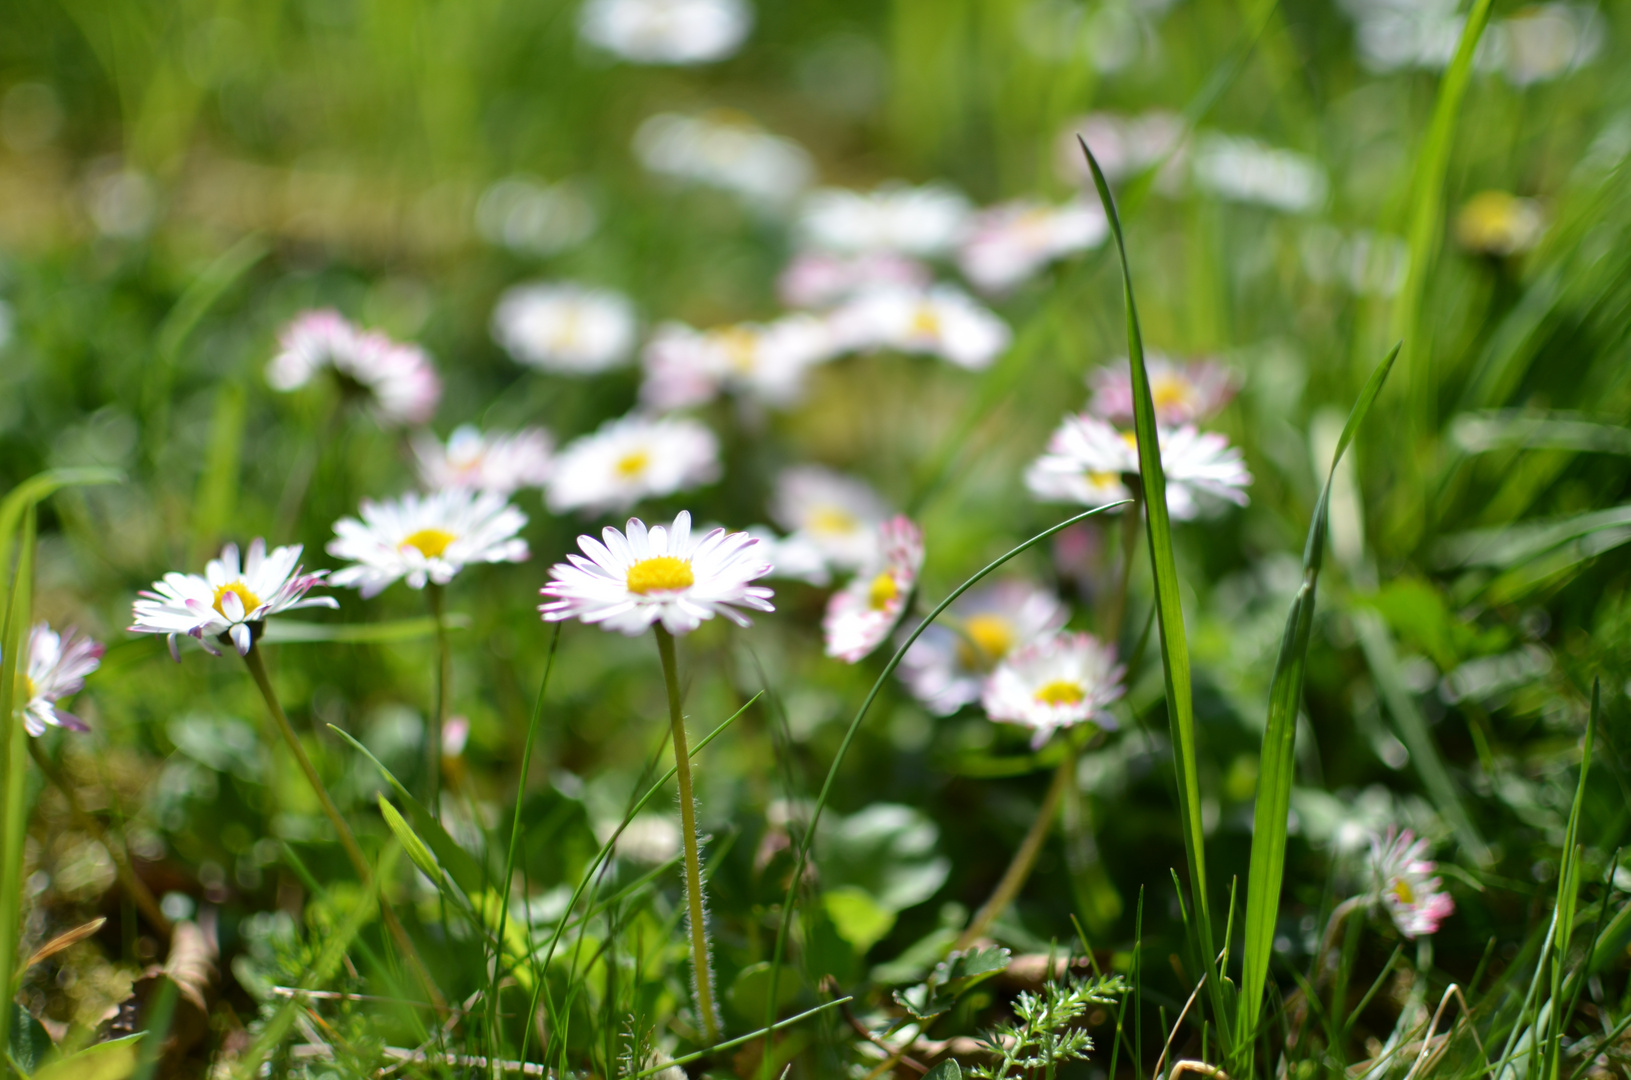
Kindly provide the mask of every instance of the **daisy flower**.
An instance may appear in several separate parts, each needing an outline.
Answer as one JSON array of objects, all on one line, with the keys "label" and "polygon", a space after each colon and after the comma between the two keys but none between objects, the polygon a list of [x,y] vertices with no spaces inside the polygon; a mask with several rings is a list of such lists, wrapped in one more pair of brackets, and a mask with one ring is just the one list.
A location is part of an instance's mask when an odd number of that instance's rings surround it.
[{"label": "daisy flower", "polygon": [[724,390],[735,391],[766,405],[784,407],[793,404],[802,392],[805,370],[833,356],[833,336],[825,320],[807,315],[792,315],[768,324],[739,324],[701,332],[678,322],[661,325],[644,350],[645,381],[640,391],[643,404],[664,411],[704,404]]},{"label": "daisy flower", "polygon": [[[1027,468],[1024,481],[1034,496],[1044,501],[1099,505],[1128,497],[1129,491],[1123,477],[1139,473],[1136,438],[1132,431],[1120,431],[1098,417],[1082,414],[1067,417],[1050,440],[1047,451]],[[1173,519],[1188,520],[1216,513],[1224,502],[1245,506],[1248,500],[1245,490],[1253,481],[1240,452],[1221,434],[1200,431],[1191,424],[1159,431],[1162,467],[1167,481],[1167,506]]]},{"label": "daisy flower", "polygon": [[495,341],[519,362],[541,370],[565,374],[591,374],[617,367],[627,359],[635,342],[636,322],[631,303],[619,293],[570,283],[531,283],[510,288],[501,296],[492,317],[491,332]]},{"label": "daisy flower", "polygon": [[874,562],[878,556],[879,527],[890,515],[890,508],[866,482],[814,464],[785,468],[778,476],[769,508],[772,519],[801,542],[813,547],[830,567],[856,569]]},{"label": "daisy flower", "polygon": [[548,508],[557,513],[573,510],[593,512],[625,509],[646,498],[666,496],[714,482],[720,477],[718,438],[707,427],[696,420],[674,417],[654,419],[634,414],[610,421],[566,446],[557,457],[547,496]]},{"label": "daisy flower", "polygon": [[1268,146],[1248,137],[1209,133],[1198,139],[1191,166],[1191,174],[1197,186],[1224,200],[1260,205],[1280,211],[1296,213],[1315,210],[1326,202],[1329,185],[1324,169],[1311,158],[1296,152]]},{"label": "daisy flower", "polygon": [[1091,182],[1092,176],[1078,139],[1086,140],[1108,181],[1114,182],[1137,174],[1178,152],[1186,130],[1184,119],[1176,113],[1153,109],[1135,117],[1097,111],[1073,121],[1060,132],[1056,144],[1057,172],[1061,179],[1073,185]]},{"label": "daisy flower", "polygon": [[793,308],[828,308],[861,293],[881,288],[924,289],[931,283],[931,275],[927,266],[913,259],[888,252],[876,252],[853,255],[838,255],[815,250],[796,254],[778,278],[778,291],[784,303]]},{"label": "daisy flower", "polygon": [[756,538],[717,527],[699,538],[692,536],[690,512],[680,511],[671,528],[646,526],[640,519],[629,518],[625,533],[607,526],[600,541],[584,534],[577,542],[584,555],[568,554],[568,561],[551,567],[551,582],[540,591],[549,600],[539,608],[545,621],[555,622],[573,618],[636,637],[659,621],[672,634],[688,633],[718,614],[743,627],[751,622],[738,608],[772,612],[772,590],[750,583],[770,573],[772,567],[761,558]]},{"label": "daisy flower", "polygon": [[782,537],[766,526],[757,525],[748,527],[748,533],[759,540],[761,556],[772,565],[772,571],[768,576],[773,578],[802,581],[822,588],[830,583],[831,575],[825,553],[807,536],[797,533]]},{"label": "daisy flower", "polygon": [[917,257],[941,255],[953,249],[967,230],[971,208],[964,195],[940,183],[914,187],[899,183],[886,184],[869,193],[833,188],[817,190],[806,198],[797,227],[800,239],[805,246],[842,254],[887,252]]},{"label": "daisy flower", "polygon": [[766,132],[746,116],[721,109],[697,117],[664,112],[646,119],[636,131],[633,149],[643,165],[652,172],[729,191],[758,207],[773,209],[785,206],[808,186],[815,170],[809,153],[795,141]]},{"label": "daisy flower", "polygon": [[835,331],[844,347],[861,350],[888,349],[904,353],[936,355],[970,371],[986,368],[1009,346],[1012,334],[1006,323],[956,287],[941,284],[922,291],[882,287],[856,297],[833,315]]},{"label": "daisy flower", "polygon": [[1488,190],[1472,196],[1460,209],[1456,216],[1454,232],[1458,242],[1463,248],[1476,254],[1505,257],[1527,251],[1537,243],[1544,230],[1544,220],[1538,202],[1502,191]]},{"label": "daisy flower", "polygon": [[22,719],[29,735],[37,737],[43,734],[48,726],[58,726],[75,731],[88,731],[88,727],[75,716],[58,707],[59,701],[76,693],[83,687],[85,677],[96,669],[104,652],[104,645],[72,630],[60,635],[42,621],[31,629],[27,668],[22,674]]},{"label": "daisy flower", "polygon": [[1079,199],[1056,208],[1033,200],[1022,200],[987,209],[977,216],[958,254],[958,264],[966,279],[986,293],[1002,293],[1020,284],[1047,264],[1074,253],[1099,246],[1108,235],[1108,223],[1100,206]]},{"label": "daisy flower", "polygon": [[549,478],[552,464],[552,439],[542,428],[527,428],[514,433],[483,433],[470,424],[454,429],[445,445],[428,433],[422,433],[412,441],[421,481],[427,489],[470,488],[508,495],[521,488],[543,487]]},{"label": "daisy flower", "polygon": [[914,590],[924,557],[923,537],[919,527],[902,515],[882,523],[878,530],[879,562],[863,572],[829,599],[823,621],[827,655],[852,663],[860,661],[886,639],[899,621]]},{"label": "daisy flower", "polygon": [[1026,582],[1006,581],[964,595],[918,638],[904,655],[899,672],[913,693],[932,713],[949,717],[965,705],[980,700],[984,682],[993,668],[1014,650],[1059,633],[1069,616],[1066,608],[1051,591]]},{"label": "daisy flower", "polygon": [[339,587],[357,587],[363,597],[369,599],[400,578],[416,590],[430,584],[445,585],[465,566],[478,563],[520,562],[530,557],[526,542],[516,536],[528,518],[496,492],[451,488],[429,494],[409,493],[390,501],[363,500],[360,510],[361,519],[346,517],[335,523],[335,538],[325,546],[330,555],[354,563],[332,574],[329,584]]},{"label": "daisy flower", "polygon": [[208,562],[203,576],[173,572],[167,574],[150,589],[141,591],[133,607],[134,620],[130,632],[167,634],[171,656],[179,663],[178,634],[192,636],[211,655],[221,655],[212,642],[225,636],[241,655],[247,655],[264,620],[273,615],[308,607],[339,607],[333,596],[306,597],[308,590],[324,581],[326,570],[303,574],[298,562],[303,548],[299,545],[282,546],[267,554],[264,539],[253,540],[241,565],[238,546],[228,543],[219,557]]},{"label": "daisy flower", "polygon": [[[1232,373],[1211,360],[1179,362],[1159,354],[1148,354],[1145,360],[1157,422],[1165,426],[1199,422],[1216,413],[1233,397],[1236,387]],[[1093,413],[1108,420],[1131,423],[1134,415],[1134,400],[1129,359],[1123,357],[1119,361],[1094,370],[1089,377],[1092,396],[1090,408]]]},{"label": "daisy flower", "polygon": [[1104,708],[1122,696],[1124,669],[1116,663],[1115,650],[1086,633],[1065,633],[1016,649],[993,671],[982,692],[982,704],[991,720],[1024,725],[1033,729],[1032,748],[1039,749],[1056,729],[1090,721],[1108,729],[1116,725]]},{"label": "daisy flower", "polygon": [[579,31],[583,40],[623,59],[637,63],[668,65],[695,65],[723,59],[734,53],[745,38],[752,24],[752,9],[742,0],[589,0],[580,11]]},{"label": "daisy flower", "polygon": [[441,396],[441,385],[428,355],[418,346],[396,342],[381,332],[361,330],[333,310],[304,312],[288,325],[280,336],[280,350],[268,365],[266,376],[272,388],[286,392],[304,386],[325,367],[333,371],[347,395],[365,397],[381,422],[390,425],[421,424],[430,419]]},{"label": "daisy flower", "polygon": [[1436,933],[1442,921],[1454,913],[1453,899],[1443,890],[1441,879],[1433,876],[1437,865],[1426,858],[1430,849],[1427,840],[1415,838],[1411,831],[1396,832],[1391,826],[1385,835],[1372,834],[1370,860],[1374,894],[1386,908],[1400,932],[1409,939]]}]

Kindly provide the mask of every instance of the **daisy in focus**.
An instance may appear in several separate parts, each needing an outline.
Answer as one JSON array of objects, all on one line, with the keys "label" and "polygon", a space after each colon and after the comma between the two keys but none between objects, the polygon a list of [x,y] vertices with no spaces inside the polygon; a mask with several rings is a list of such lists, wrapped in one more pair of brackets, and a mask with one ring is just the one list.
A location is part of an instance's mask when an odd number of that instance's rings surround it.
[{"label": "daisy in focus", "polygon": [[445,445],[427,432],[414,437],[413,447],[422,484],[432,492],[455,487],[494,492],[506,496],[522,488],[542,488],[548,481],[552,466],[552,439],[542,428],[528,428],[512,433],[483,433],[470,424],[454,429]]},{"label": "daisy in focus", "polygon": [[1056,730],[1089,721],[1107,729],[1116,726],[1105,707],[1122,697],[1124,669],[1116,663],[1115,651],[1087,633],[1064,633],[1014,650],[994,671],[985,685],[981,700],[987,715],[994,721],[1019,724],[1033,729],[1032,748],[1039,749]]},{"label": "daisy in focus", "polygon": [[343,518],[335,524],[335,538],[325,546],[329,555],[354,563],[329,577],[331,586],[358,588],[363,598],[371,598],[401,578],[413,589],[423,589],[428,584],[445,585],[465,566],[480,563],[519,562],[530,557],[526,542],[516,536],[528,518],[496,492],[451,488],[425,495],[411,493],[383,502],[363,500],[359,518]]},{"label": "daisy in focus", "polygon": [[1022,200],[987,209],[978,214],[958,254],[958,265],[965,277],[977,288],[986,293],[1001,293],[1016,287],[1052,261],[1101,245],[1108,235],[1108,222],[1099,206],[1079,199],[1056,208],[1033,200]]},{"label": "daisy in focus", "polygon": [[432,417],[441,395],[441,385],[428,355],[416,345],[398,343],[379,331],[363,331],[333,310],[318,310],[302,313],[285,328],[279,338],[280,349],[267,366],[266,379],[274,389],[287,392],[303,387],[325,368],[333,372],[346,396],[365,399],[381,423],[395,426],[425,423]]},{"label": "daisy in focus", "polygon": [[636,321],[631,303],[620,293],[573,284],[532,283],[511,288],[501,296],[492,316],[491,332],[495,341],[519,362],[538,369],[563,374],[593,374],[619,366],[629,357],[635,343]]},{"label": "daisy in focus", "polygon": [[778,476],[769,509],[774,522],[790,533],[786,543],[796,542],[813,548],[829,567],[840,569],[858,569],[875,561],[879,554],[879,528],[891,513],[888,504],[866,482],[814,464],[785,468]]},{"label": "daisy in focus", "polygon": [[[1027,468],[1024,482],[1038,500],[1094,506],[1129,497],[1128,477],[1139,474],[1136,436],[1131,431],[1121,431],[1096,416],[1081,414],[1067,417],[1051,438],[1047,451]],[[1168,511],[1176,521],[1216,515],[1227,504],[1243,506],[1249,501],[1245,490],[1253,480],[1239,449],[1231,446],[1225,436],[1186,425],[1159,431],[1162,468],[1166,478]]]},{"label": "daisy in focus", "polygon": [[852,664],[860,661],[886,639],[902,617],[915,587],[924,560],[924,544],[920,528],[904,516],[897,516],[883,523],[878,530],[879,562],[866,569],[829,599],[823,621],[826,654]]},{"label": "daisy in focus", "polygon": [[575,510],[594,512],[626,509],[644,499],[674,494],[717,481],[720,475],[718,440],[709,428],[694,420],[676,417],[655,419],[631,415],[605,422],[597,431],[571,442],[558,454],[547,497],[548,508],[557,513]]},{"label": "daisy in focus", "polygon": [[[1148,354],[1145,360],[1157,423],[1166,426],[1200,422],[1215,414],[1229,402],[1237,388],[1232,372],[1208,359],[1181,363],[1159,354]],[[1119,362],[1095,369],[1088,378],[1092,393],[1091,412],[1108,420],[1131,424],[1135,411],[1130,362],[1123,357]]]},{"label": "daisy in focus", "polygon": [[922,258],[948,253],[961,241],[967,229],[972,208],[964,195],[940,183],[916,187],[892,182],[867,193],[835,188],[818,189],[806,198],[798,224],[799,237],[804,246],[840,254],[891,253]]},{"label": "daisy in focus", "polygon": [[784,303],[793,308],[828,308],[862,293],[883,288],[922,290],[930,284],[932,277],[927,266],[911,258],[887,252],[840,255],[816,251],[809,251],[796,254],[778,278],[778,291]]},{"label": "daisy in focus", "polygon": [[33,627],[30,634],[27,668],[22,674],[22,719],[28,735],[36,737],[42,736],[48,726],[59,726],[72,731],[88,731],[88,727],[76,717],[59,707],[58,703],[82,689],[86,676],[95,671],[105,650],[101,643],[70,630],[60,635],[42,621]]},{"label": "daisy in focus", "polygon": [[637,518],[628,519],[625,532],[606,526],[599,541],[587,535],[578,537],[583,555],[571,554],[550,569],[551,582],[540,591],[548,600],[539,609],[545,621],[556,622],[573,618],[633,637],[660,623],[670,634],[686,634],[718,614],[743,627],[751,621],[740,609],[773,612],[772,589],[750,584],[772,570],[761,557],[754,537],[717,528],[700,537],[692,536],[690,512],[680,511],[671,527],[647,526]]},{"label": "daisy in focus", "polygon": [[1443,889],[1441,879],[1435,876],[1436,864],[1426,858],[1430,850],[1428,841],[1416,838],[1409,829],[1399,833],[1390,827],[1386,835],[1372,835],[1369,858],[1374,894],[1387,910],[1401,934],[1410,939],[1435,933],[1445,919],[1454,913],[1454,901]]},{"label": "daisy in focus", "polygon": [[740,324],[701,332],[678,322],[659,326],[644,351],[645,380],[640,391],[643,404],[662,412],[706,403],[728,389],[768,406],[786,407],[798,401],[807,369],[832,357],[834,339],[826,321],[809,315],[790,315],[769,324]]},{"label": "daisy in focus", "polygon": [[735,53],[745,38],[752,24],[752,10],[744,0],[588,0],[580,12],[579,30],[583,40],[634,64],[692,65],[721,60]]},{"label": "daisy in focus", "polygon": [[1068,620],[1068,610],[1051,591],[1026,582],[1006,581],[971,592],[958,601],[916,640],[903,657],[899,673],[917,699],[936,715],[950,716],[964,706],[980,699],[985,681],[993,668],[1013,651],[1057,634]]},{"label": "daisy in focus", "polygon": [[338,602],[331,596],[307,597],[309,590],[324,581],[327,570],[303,574],[298,562],[303,548],[299,545],[282,546],[267,554],[264,539],[254,539],[241,563],[238,546],[228,543],[218,558],[209,561],[203,576],[169,572],[149,590],[142,590],[133,607],[134,620],[129,632],[166,634],[172,658],[179,662],[178,634],[190,635],[211,655],[221,655],[214,642],[225,637],[242,656],[248,654],[265,619],[284,612],[313,607],[339,608]]},{"label": "daisy in focus", "polygon": [[1008,346],[1013,336],[1008,324],[959,289],[943,284],[919,291],[889,288],[863,293],[838,310],[833,317],[836,335],[846,348],[864,351],[880,349],[937,356],[969,371],[987,368]]}]

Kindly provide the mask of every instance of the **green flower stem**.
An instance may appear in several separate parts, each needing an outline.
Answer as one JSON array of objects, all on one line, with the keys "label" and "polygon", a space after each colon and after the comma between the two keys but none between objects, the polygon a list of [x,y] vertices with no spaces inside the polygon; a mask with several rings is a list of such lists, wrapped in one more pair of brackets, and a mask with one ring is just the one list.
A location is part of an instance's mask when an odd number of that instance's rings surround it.
[{"label": "green flower stem", "polygon": [[438,655],[433,712],[426,739],[427,805],[433,815],[440,818],[439,796],[442,768],[442,743],[451,674],[451,654],[444,611],[444,587],[431,581],[426,587],[426,595],[435,625]]},{"label": "green flower stem", "polygon": [[991,923],[1007,909],[1028,879],[1036,858],[1058,812],[1066,788],[1074,779],[1075,754],[1066,754],[1058,766],[1036,817],[995,890],[958,939],[954,947],[958,950],[967,949],[982,936]]},{"label": "green flower stem", "polygon": [[701,1016],[706,1040],[710,1043],[718,1042],[719,1030],[714,1001],[709,945],[707,937],[691,771],[678,682],[674,638],[661,624],[654,625],[668,698],[682,821],[681,827],[686,879],[687,918],[690,933],[697,1008]]},{"label": "green flower stem", "polygon": [[[279,731],[306,778],[365,889],[374,892],[374,875],[348,824],[338,810],[289,721],[272,686],[256,643],[243,658]],[[447,1004],[382,890],[378,890],[381,916],[399,949],[425,987],[437,1009],[445,1013]]]}]

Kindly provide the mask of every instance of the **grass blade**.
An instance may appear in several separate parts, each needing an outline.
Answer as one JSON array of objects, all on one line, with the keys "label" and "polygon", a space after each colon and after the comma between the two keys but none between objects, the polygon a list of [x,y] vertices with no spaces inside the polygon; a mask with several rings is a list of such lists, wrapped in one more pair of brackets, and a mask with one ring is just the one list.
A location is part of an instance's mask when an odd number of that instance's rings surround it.
[{"label": "grass blade", "polygon": [[[26,763],[28,734],[15,706],[21,678],[26,672],[25,652],[30,618],[36,519],[31,504],[22,516],[20,549],[4,604],[3,636],[0,640],[0,781],[5,785],[0,791],[0,1000],[6,1007],[0,1009],[0,1049],[8,1047],[13,1010],[9,1007],[15,995],[14,969],[17,964],[21,930],[23,853],[28,816]],[[0,542],[2,548],[12,535],[9,531]],[[0,568],[10,569],[10,562],[0,562]]]},{"label": "grass blade", "polygon": [[1558,883],[1558,892],[1556,901],[1558,933],[1553,954],[1550,958],[1551,1024],[1548,1034],[1542,1075],[1548,1080],[1556,1080],[1560,1069],[1562,1032],[1566,1021],[1564,978],[1563,969],[1570,947],[1578,896],[1581,850],[1579,843],[1579,830],[1592,753],[1594,734],[1599,721],[1600,707],[1600,683],[1594,681],[1590,711],[1584,737],[1579,779],[1567,826]]},{"label": "grass blade", "polygon": [[1284,868],[1290,796],[1295,769],[1295,736],[1312,626],[1318,580],[1323,564],[1329,502],[1337,466],[1383,386],[1401,350],[1396,344],[1371,376],[1354,405],[1334,451],[1332,462],[1312,516],[1303,557],[1303,582],[1290,607],[1272,682],[1268,714],[1260,757],[1243,940],[1243,969],[1238,1029],[1242,1048],[1249,1059],[1254,1043],[1271,956]]}]

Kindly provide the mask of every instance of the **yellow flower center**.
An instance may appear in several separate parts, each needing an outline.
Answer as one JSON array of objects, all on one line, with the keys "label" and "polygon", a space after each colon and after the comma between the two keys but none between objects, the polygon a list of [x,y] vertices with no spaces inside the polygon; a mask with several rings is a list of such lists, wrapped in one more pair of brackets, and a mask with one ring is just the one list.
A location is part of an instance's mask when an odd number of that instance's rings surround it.
[{"label": "yellow flower center", "polygon": [[618,475],[626,479],[632,479],[646,470],[650,463],[651,455],[647,450],[637,450],[625,455],[618,460],[614,467]]},{"label": "yellow flower center", "polygon": [[1130,431],[1120,433],[1124,443],[1128,448],[1136,451],[1137,447],[1137,439],[1136,432]]},{"label": "yellow flower center", "polygon": [[752,331],[739,327],[731,327],[719,332],[718,339],[727,361],[732,370],[743,375],[751,374],[757,366],[757,353],[758,335]]},{"label": "yellow flower center", "polygon": [[212,607],[225,618],[227,616],[223,608],[223,598],[230,593],[236,595],[240,601],[246,614],[253,611],[261,605],[262,601],[240,581],[216,587]]},{"label": "yellow flower center", "polygon": [[626,584],[629,591],[642,595],[658,592],[674,592],[693,586],[695,579],[690,562],[671,556],[664,555],[647,558],[636,562],[629,569],[626,576]]},{"label": "yellow flower center", "polygon": [[1175,375],[1165,375],[1154,380],[1152,388],[1153,403],[1157,410],[1174,406],[1187,405],[1191,400],[1192,392],[1187,380]]},{"label": "yellow flower center", "polygon": [[35,697],[37,692],[34,684],[27,674],[19,672],[21,678],[22,694],[22,699],[25,703],[32,701]]},{"label": "yellow flower center", "polygon": [[1097,487],[1106,487],[1118,481],[1118,475],[1114,473],[1101,471],[1090,471],[1085,474],[1089,483]]},{"label": "yellow flower center", "polygon": [[436,558],[442,555],[456,538],[453,534],[441,529],[429,528],[414,532],[399,543],[399,549],[414,548],[426,558]]},{"label": "yellow flower center", "polygon": [[1009,652],[1014,643],[1015,634],[1011,623],[1001,616],[992,614],[980,614],[969,617],[964,623],[963,629],[967,639],[959,647],[959,658],[965,668],[985,668],[999,660]]},{"label": "yellow flower center", "polygon": [[900,589],[892,573],[885,571],[877,575],[870,584],[868,594],[869,605],[872,610],[883,611],[900,596]]},{"label": "yellow flower center", "polygon": [[1392,886],[1392,891],[1401,902],[1408,905],[1417,902],[1414,893],[1407,880],[1400,878]]},{"label": "yellow flower center", "polygon": [[910,329],[911,334],[929,337],[939,337],[942,328],[940,318],[934,309],[926,305],[919,305],[914,312]]},{"label": "yellow flower center", "polygon": [[1038,703],[1056,706],[1081,704],[1085,697],[1084,691],[1079,683],[1067,680],[1056,680],[1045,685],[1036,692],[1035,699]]},{"label": "yellow flower center", "polygon": [[810,514],[808,524],[810,531],[820,534],[833,535],[840,535],[852,533],[858,528],[859,523],[854,516],[840,509],[832,507],[820,507]]}]

